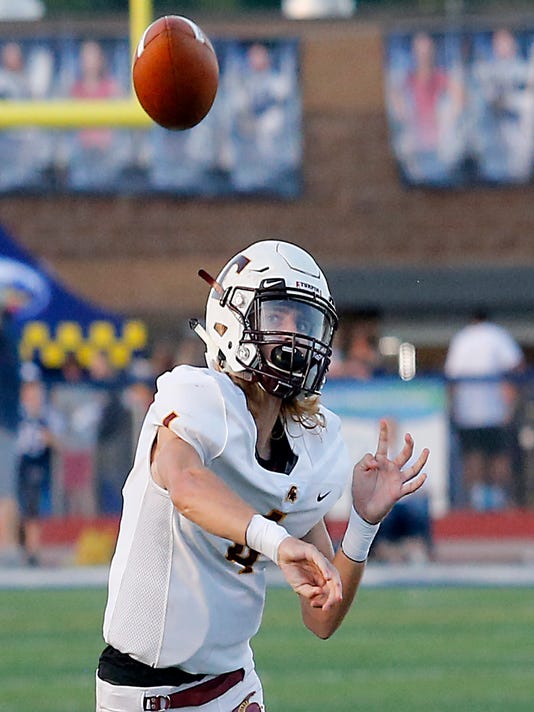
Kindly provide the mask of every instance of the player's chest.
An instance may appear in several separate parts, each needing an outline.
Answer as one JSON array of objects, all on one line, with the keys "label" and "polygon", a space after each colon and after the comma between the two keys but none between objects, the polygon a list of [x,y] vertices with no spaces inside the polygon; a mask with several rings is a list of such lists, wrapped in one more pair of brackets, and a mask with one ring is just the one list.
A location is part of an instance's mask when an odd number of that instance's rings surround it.
[{"label": "player's chest", "polygon": [[342,485],[339,481],[339,474],[322,468],[321,458],[319,454],[315,457],[303,441],[291,444],[297,460],[289,473],[274,472],[267,469],[258,462],[255,453],[255,442],[252,434],[247,438],[242,436],[234,440],[230,439],[222,455],[212,463],[213,470],[235,491],[246,501],[264,515],[284,523],[292,535],[303,536],[324,515],[341,494]]}]

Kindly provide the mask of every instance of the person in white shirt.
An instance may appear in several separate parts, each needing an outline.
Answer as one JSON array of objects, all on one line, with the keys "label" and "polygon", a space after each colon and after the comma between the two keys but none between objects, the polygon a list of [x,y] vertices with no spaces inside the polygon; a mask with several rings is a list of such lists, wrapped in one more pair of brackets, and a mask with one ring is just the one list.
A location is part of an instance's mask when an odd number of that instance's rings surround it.
[{"label": "person in white shirt", "polygon": [[520,347],[505,329],[489,321],[485,311],[479,310],[473,314],[472,321],[454,336],[449,346],[444,368],[445,375],[451,380],[451,393],[452,419],[458,434],[463,466],[463,482],[469,505],[478,510],[503,508],[513,500],[511,473],[511,443],[509,426],[513,412],[514,386],[507,376],[522,369],[525,360]]},{"label": "person in white shirt", "polygon": [[[123,712],[168,709],[239,712],[264,710],[262,690],[249,642],[260,626],[264,602],[266,565],[274,561],[300,600],[303,622],[320,638],[328,638],[340,624],[352,602],[362,576],[369,548],[381,520],[400,498],[419,489],[425,480],[426,449],[409,465],[415,445],[408,434],[401,453],[389,460],[387,423],[382,421],[376,454],[368,454],[352,469],[340,432],[340,419],[320,404],[319,396],[328,368],[337,317],[325,277],[310,255],[293,244],[272,240],[255,243],[232,258],[215,280],[202,270],[198,273],[210,284],[205,328],[193,319],[192,326],[206,344],[207,369],[182,365],[160,376],[155,396],[141,430],[135,461],[123,491],[124,504],[116,550],[112,561],[104,623],[105,649],[100,658],[97,675],[97,711]],[[352,471],[354,506],[343,542],[335,555],[323,518],[342,493]]]}]

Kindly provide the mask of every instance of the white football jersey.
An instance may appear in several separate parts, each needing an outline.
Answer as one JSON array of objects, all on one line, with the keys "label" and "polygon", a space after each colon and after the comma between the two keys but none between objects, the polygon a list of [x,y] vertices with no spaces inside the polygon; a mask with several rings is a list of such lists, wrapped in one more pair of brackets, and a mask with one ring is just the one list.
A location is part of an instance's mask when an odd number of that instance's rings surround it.
[{"label": "white football jersey", "polygon": [[178,666],[189,672],[214,674],[253,665],[249,641],[259,629],[264,603],[266,559],[250,549],[210,534],[180,514],[173,505],[167,491],[158,486],[151,477],[150,453],[159,426],[165,425],[195,448],[203,462],[256,510],[281,522],[292,536],[303,538],[344,492],[352,467],[341,435],[338,417],[323,407],[327,428],[308,430],[293,422],[286,428],[291,447],[298,459],[290,474],[269,471],[260,465],[255,457],[256,427],[243,393],[228,376],[209,369],[180,366],[158,378],[156,395],[144,421],[133,467],[123,489],[124,504],[118,540],[110,571],[108,598],[104,622],[104,637],[107,643],[152,667]]}]

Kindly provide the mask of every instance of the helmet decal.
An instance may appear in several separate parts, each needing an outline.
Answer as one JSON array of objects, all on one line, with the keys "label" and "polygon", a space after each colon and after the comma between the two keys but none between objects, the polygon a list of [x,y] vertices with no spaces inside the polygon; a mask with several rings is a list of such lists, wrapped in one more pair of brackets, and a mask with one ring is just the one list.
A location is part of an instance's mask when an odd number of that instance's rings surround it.
[{"label": "helmet decal", "polygon": [[234,257],[225,267],[218,278],[222,284],[226,275],[235,264],[237,266],[236,273],[240,274],[245,267],[250,263],[250,259],[243,255],[244,254],[239,254]]},{"label": "helmet decal", "polygon": [[320,292],[319,288],[314,285],[309,284],[309,283],[297,281],[296,286],[310,291],[314,291],[318,293],[320,293]]}]

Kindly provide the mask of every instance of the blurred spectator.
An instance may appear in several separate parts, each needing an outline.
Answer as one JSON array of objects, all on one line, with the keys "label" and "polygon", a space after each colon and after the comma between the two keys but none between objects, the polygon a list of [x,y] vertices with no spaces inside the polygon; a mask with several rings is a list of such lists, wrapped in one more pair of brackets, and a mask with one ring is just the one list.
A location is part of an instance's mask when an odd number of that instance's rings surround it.
[{"label": "blurred spectator", "polygon": [[70,515],[93,516],[96,511],[96,507],[93,476],[94,465],[93,461],[99,410],[98,404],[95,400],[95,390],[90,384],[75,356],[71,354],[66,360],[61,372],[62,378],[52,386],[50,396],[51,405],[58,414],[61,423],[58,477],[55,489],[56,500],[55,505],[58,514]]},{"label": "blurred spectator", "polygon": [[[126,377],[120,377],[111,367],[105,353],[99,353],[95,357],[91,371],[93,383],[101,389],[102,406],[97,427],[95,466],[98,510],[100,514],[119,514],[122,507],[122,490],[127,472],[131,469],[138,437],[144,419],[155,392],[155,383],[154,364],[147,359],[137,359],[132,365]],[[160,342],[161,348],[157,353],[157,367],[166,370],[175,366],[166,342]]]},{"label": "blurred spectator", "polygon": [[98,350],[91,356],[89,367],[89,377],[93,384],[106,386],[110,385],[114,385],[117,375],[108,355],[105,351]]},{"label": "blurred spectator", "polygon": [[343,373],[345,377],[353,378],[364,381],[368,380],[382,372],[381,355],[378,349],[379,319],[380,315],[375,310],[359,314],[355,317],[350,327],[347,343],[345,347],[345,353]]},{"label": "blurred spectator", "polygon": [[244,73],[241,98],[237,108],[241,113],[237,120],[242,122],[240,127],[244,133],[253,136],[258,146],[260,154],[267,156],[276,147],[275,142],[283,128],[284,122],[283,102],[290,96],[291,86],[288,78],[274,68],[269,48],[263,44],[257,42],[250,45],[246,51],[247,67],[248,71]]},{"label": "blurred spectator", "polygon": [[0,476],[0,565],[16,564],[18,552],[18,512],[16,494],[16,462],[17,458],[16,443],[19,414],[20,390],[20,366],[17,341],[12,330],[11,315],[8,307],[4,303],[0,312]]},{"label": "blurred spectator", "polygon": [[341,324],[334,336],[334,340],[332,346],[332,355],[327,377],[329,379],[343,378],[344,374],[345,356],[343,348],[345,331],[344,326]]},{"label": "blurred spectator", "polygon": [[398,502],[383,521],[373,544],[371,557],[375,560],[390,563],[419,563],[433,559],[433,545],[428,497],[424,495],[419,495],[403,502]]},{"label": "blurred spectator", "polygon": [[224,104],[221,92],[207,116],[196,126],[186,131],[176,131],[166,130],[155,125],[149,133],[149,142],[142,157],[148,164],[148,177],[151,185],[157,189],[185,194],[200,193],[206,195],[218,192],[227,180],[227,176],[219,154],[225,152],[228,119],[224,111],[219,108]]},{"label": "blurred spectator", "polygon": [[121,490],[127,473],[131,468],[134,443],[131,412],[126,406],[123,395],[123,383],[119,380],[118,375],[113,368],[106,353],[98,351],[93,358],[90,369],[90,375],[95,392],[93,397],[96,410],[96,432],[94,458],[97,510],[99,514],[119,514],[122,506]]},{"label": "blurred spectator", "polygon": [[154,344],[151,350],[150,359],[150,363],[153,375],[155,379],[164,372],[171,370],[177,365],[176,354],[176,346],[174,342],[168,339],[158,339]]},{"label": "blurred spectator", "polygon": [[475,95],[476,122],[474,138],[477,144],[477,157],[480,173],[483,178],[493,181],[524,181],[529,178],[531,165],[532,143],[532,98],[526,90],[529,77],[529,68],[527,59],[522,54],[517,39],[509,29],[501,28],[494,31],[491,37],[491,47],[487,56],[475,62],[473,66],[473,91]]},{"label": "blurred spectator", "polygon": [[377,347],[376,341],[369,335],[361,331],[356,330],[353,334],[345,360],[345,376],[361,380],[368,380],[376,375],[380,357]]},{"label": "blurred spectator", "polygon": [[179,340],[175,355],[175,365],[187,364],[202,367],[206,365],[205,353],[202,342],[191,332],[190,332]]},{"label": "blurred spectator", "polygon": [[[2,168],[0,172],[0,190],[26,189],[38,186],[42,180],[42,173],[51,163],[51,145],[50,138],[44,131],[30,127],[5,129],[0,132],[0,153],[2,157]],[[0,100],[26,101],[46,93],[50,78],[50,55],[44,51],[34,53],[35,60],[32,75],[27,69],[22,45],[14,41],[8,41],[0,47]],[[39,83],[33,80],[39,74]]]},{"label": "blurred spectator", "polygon": [[445,375],[451,380],[452,420],[457,430],[462,460],[464,493],[470,506],[478,510],[499,509],[513,504],[515,484],[512,480],[513,433],[511,427],[517,394],[513,381],[506,377],[520,371],[524,365],[522,350],[505,329],[488,321],[488,316],[482,309],[473,314],[471,323],[459,331],[451,340],[445,363]]},{"label": "blurred spectator", "polygon": [[198,366],[205,366],[205,361],[204,352],[202,344],[193,332],[186,326],[176,339],[166,338],[158,338],[152,346],[146,362],[142,367],[143,372],[149,364],[154,380],[163,373],[171,370],[176,366],[182,364],[190,364]]},{"label": "blurred spectator", "polygon": [[[119,129],[92,127],[75,132],[72,138],[72,145],[68,165],[68,181],[73,188],[97,190],[112,186],[131,158],[127,131]],[[70,96],[75,99],[88,100],[114,99],[126,95],[119,83],[109,70],[107,57],[101,44],[93,40],[87,40],[81,43],[79,53],[79,75],[70,88]]]},{"label": "blurred spectator", "polygon": [[61,370],[61,375],[64,382],[71,383],[75,383],[83,381],[86,377],[86,374],[75,353],[71,352],[66,354]]},{"label": "blurred spectator", "polygon": [[30,82],[25,70],[23,52],[20,44],[13,41],[9,41],[2,46],[0,52],[0,59],[1,63],[0,72],[0,98],[14,100],[23,100],[31,98]]},{"label": "blurred spectator", "polygon": [[152,402],[155,391],[155,381],[154,376],[150,362],[146,360],[140,359],[132,365],[129,374],[129,384],[125,393],[125,404],[129,411],[133,435],[132,450],[131,455],[133,456],[135,448],[142,424],[149,406]]},{"label": "blurred spectator", "polygon": [[233,69],[228,72],[229,91],[228,95],[232,105],[233,123],[231,134],[231,147],[228,159],[233,185],[240,190],[252,190],[269,187],[270,183],[283,180],[284,175],[291,172],[300,163],[300,116],[298,112],[298,93],[296,83],[296,72],[290,55],[275,58],[272,48],[259,42],[245,46],[244,55],[235,60]]},{"label": "blurred spectator", "polygon": [[394,140],[402,167],[410,181],[446,183],[451,181],[465,154],[465,137],[462,131],[462,119],[465,102],[465,96],[459,58],[453,66],[438,64],[436,56],[436,40],[426,32],[419,32],[414,35],[411,46],[410,69],[400,80],[396,80],[395,66],[391,70],[391,80],[388,92],[388,98],[392,121],[395,128]]},{"label": "blurred spectator", "polygon": [[45,389],[41,381],[31,380],[23,383],[21,393],[21,418],[18,431],[18,496],[21,517],[20,521],[21,539],[26,561],[30,565],[34,566],[40,564],[41,527],[42,505],[44,497],[50,492],[52,455],[55,444],[53,414],[47,405]]},{"label": "blurred spectator", "polygon": [[354,313],[346,318],[345,324],[341,325],[336,335],[333,347],[332,361],[328,373],[328,378],[351,378],[361,381],[367,381],[377,375],[384,374],[383,359],[378,347],[380,324],[380,313],[374,309],[369,309]]}]

